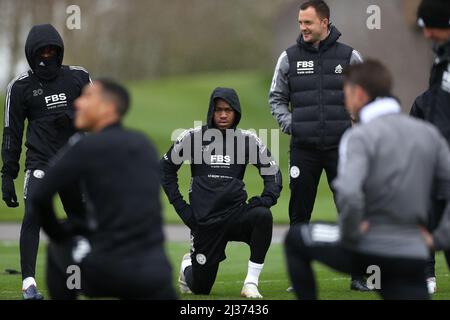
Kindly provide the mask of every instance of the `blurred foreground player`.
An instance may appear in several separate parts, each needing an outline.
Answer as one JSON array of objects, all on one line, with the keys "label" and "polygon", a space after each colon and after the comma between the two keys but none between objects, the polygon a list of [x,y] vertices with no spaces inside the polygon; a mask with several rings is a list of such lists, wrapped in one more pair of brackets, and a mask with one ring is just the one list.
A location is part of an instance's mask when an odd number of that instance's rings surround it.
[{"label": "blurred foreground player", "polygon": [[380,294],[385,299],[429,299],[425,276],[426,262],[429,256],[429,249],[432,245],[438,250],[450,247],[450,215],[448,206],[445,222],[430,236],[426,230],[428,210],[431,200],[431,193],[435,191],[444,199],[450,199],[450,152],[447,143],[434,126],[401,114],[400,104],[391,96],[392,79],[387,69],[377,61],[368,61],[360,65],[351,66],[346,73],[344,90],[348,111],[357,116],[358,124],[346,132],[340,145],[338,176],[333,183],[337,193],[337,204],[340,212],[339,227],[319,224],[301,225],[291,229],[286,239],[286,252],[289,271],[296,294],[301,299],[317,299],[317,290],[311,265],[313,261],[318,261],[344,273],[366,273],[369,266],[379,266]]},{"label": "blurred foreground player", "polygon": [[[89,297],[114,297],[122,299],[176,299],[171,280],[171,269],[163,248],[163,236],[160,198],[160,174],[158,154],[147,138],[138,133],[124,129],[120,123],[129,106],[129,95],[123,87],[109,80],[97,80],[90,86],[85,87],[82,95],[75,103],[76,112],[75,125],[78,129],[90,132],[86,137],[78,135],[71,138],[68,145],[57,155],[39,186],[32,195],[32,203],[40,214],[44,228],[51,240],[48,250],[47,269],[46,273],[49,292],[52,299],[75,299],[80,292]],[[70,222],[60,223],[56,218],[51,200],[58,190],[72,183],[80,183],[86,198],[87,222],[90,227],[88,232],[77,230]],[[81,288],[70,289],[66,283],[70,274],[68,267],[79,266],[81,273]]]}]

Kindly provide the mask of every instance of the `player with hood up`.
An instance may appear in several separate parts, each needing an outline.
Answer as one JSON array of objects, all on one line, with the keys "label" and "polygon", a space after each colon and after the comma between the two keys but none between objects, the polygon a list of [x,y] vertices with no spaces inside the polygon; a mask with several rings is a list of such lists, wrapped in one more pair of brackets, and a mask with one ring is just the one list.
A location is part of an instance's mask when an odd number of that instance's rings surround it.
[{"label": "player with hood up", "polygon": [[[56,29],[50,24],[32,26],[26,41],[25,52],[30,69],[10,82],[7,88],[5,105],[2,156],[3,164],[2,171],[2,197],[8,207],[14,208],[19,206],[15,190],[14,181],[18,176],[23,134],[26,121],[27,125],[25,145],[27,149],[25,165],[24,200],[25,210],[20,237],[20,246],[21,266],[23,282],[23,299],[44,299],[38,291],[35,279],[35,268],[39,243],[40,221],[26,197],[44,176],[49,161],[76,131],[73,125],[74,110],[73,102],[81,93],[83,87],[91,81],[88,73],[84,68],[80,67],[62,65],[64,53],[64,46],[62,38]],[[60,197],[66,212],[70,217],[76,213],[82,215],[84,210],[81,194],[77,185],[60,191]]]},{"label": "player with hood up", "polygon": [[[206,125],[188,130],[181,135],[162,159],[162,185],[171,203],[181,218],[191,230],[191,252],[182,258],[179,282],[181,293],[209,294],[214,283],[220,262],[225,259],[225,248],[229,241],[246,242],[250,247],[250,259],[248,265],[248,272],[241,293],[244,298],[262,298],[258,288],[258,280],[271,242],[273,221],[270,209],[276,203],[282,188],[281,174],[278,167],[267,148],[254,133],[236,128],[241,118],[241,108],[238,96],[235,90],[227,88],[216,88],[211,95]],[[247,194],[243,180],[247,164],[255,164],[264,182],[262,195],[251,198],[247,203]],[[190,161],[192,177],[189,193],[189,205],[184,199],[179,189],[177,173],[184,161]]]}]

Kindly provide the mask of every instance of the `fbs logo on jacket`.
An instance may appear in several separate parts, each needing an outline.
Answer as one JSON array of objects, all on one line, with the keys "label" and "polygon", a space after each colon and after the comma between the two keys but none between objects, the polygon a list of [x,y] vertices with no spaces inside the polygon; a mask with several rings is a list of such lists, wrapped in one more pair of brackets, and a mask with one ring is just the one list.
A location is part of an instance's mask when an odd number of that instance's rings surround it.
[{"label": "fbs logo on jacket", "polygon": [[56,94],[48,96],[45,96],[45,102],[48,110],[54,109],[56,108],[63,107],[67,106],[67,98],[65,93],[59,93],[61,94]]},{"label": "fbs logo on jacket", "polygon": [[231,163],[231,157],[228,155],[211,155],[211,159],[210,164],[213,165],[230,165]]},{"label": "fbs logo on jacket", "polygon": [[314,74],[314,61],[298,61],[297,64],[297,74],[301,75],[302,74]]}]

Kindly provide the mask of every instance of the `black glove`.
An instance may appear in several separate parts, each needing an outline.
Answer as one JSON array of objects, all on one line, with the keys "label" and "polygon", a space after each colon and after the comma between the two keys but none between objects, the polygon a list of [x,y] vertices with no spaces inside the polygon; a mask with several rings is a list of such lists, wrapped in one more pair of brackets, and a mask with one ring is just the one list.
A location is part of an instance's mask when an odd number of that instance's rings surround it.
[{"label": "black glove", "polygon": [[182,199],[177,199],[173,204],[175,209],[177,213],[185,224],[187,226],[192,230],[194,230],[195,226],[195,219],[194,214],[191,207],[187,202]]},{"label": "black glove", "polygon": [[256,197],[252,197],[248,202],[248,204],[249,208],[260,207],[260,206],[269,208],[273,206],[275,204],[272,198],[267,196],[254,196]]},{"label": "black glove", "polygon": [[12,208],[20,206],[19,205],[15,190],[14,181],[12,177],[6,174],[2,175],[2,193],[3,199],[7,206]]}]

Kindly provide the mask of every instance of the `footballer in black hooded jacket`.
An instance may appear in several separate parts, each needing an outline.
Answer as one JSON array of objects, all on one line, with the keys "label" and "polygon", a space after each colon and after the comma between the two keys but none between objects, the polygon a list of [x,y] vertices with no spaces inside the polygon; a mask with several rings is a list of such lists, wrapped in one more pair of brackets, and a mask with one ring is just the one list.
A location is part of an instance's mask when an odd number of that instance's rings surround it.
[{"label": "footballer in black hooded jacket", "polygon": [[[29,33],[25,47],[25,53],[30,69],[13,80],[7,87],[5,107],[2,152],[3,165],[2,170],[2,191],[3,199],[9,207],[18,207],[18,203],[13,180],[18,176],[23,134],[26,121],[27,125],[25,146],[27,148],[25,166],[26,171],[24,189],[25,214],[23,219],[20,238],[21,263],[23,282],[23,295],[25,299],[42,299],[42,295],[37,292],[35,278],[35,268],[39,239],[40,223],[38,218],[27,201],[27,194],[32,191],[38,181],[43,178],[48,162],[76,131],[73,125],[73,117],[74,113],[73,102],[81,93],[83,87],[90,82],[90,76],[84,68],[62,65],[64,50],[63,40],[55,28],[48,24],[34,26]],[[83,209],[82,198],[77,186],[60,191],[60,196],[66,212],[69,216],[76,212],[81,213]]]},{"label": "footballer in black hooded jacket", "polygon": [[[450,145],[450,38],[450,3],[445,0],[422,0],[417,12],[419,26],[423,28],[423,35],[434,42],[434,62],[429,81],[429,89],[421,95],[417,97],[410,112],[411,116],[427,121],[435,125]],[[433,202],[430,209],[429,222],[429,229],[432,231],[437,228],[442,218],[446,204],[445,199],[441,199],[433,195]],[[429,293],[433,294],[437,291],[435,267],[435,256],[433,251],[426,267],[426,275]],[[450,251],[444,251],[448,267],[450,268]]]},{"label": "footballer in black hooded jacket", "polygon": [[[281,174],[268,149],[254,133],[236,128],[241,118],[241,108],[238,96],[234,89],[216,88],[211,96],[206,125],[185,131],[172,146],[162,159],[162,184],[170,202],[186,225],[191,229],[191,252],[183,257],[179,282],[181,293],[209,294],[216,278],[219,263],[225,259],[225,249],[228,241],[238,241],[248,243],[251,253],[248,270],[241,295],[250,298],[261,298],[258,288],[258,280],[271,240],[273,223],[270,208],[275,205],[282,189]],[[247,194],[243,180],[246,168],[249,163],[257,167],[264,182],[262,195],[251,198],[247,203]],[[185,160],[190,162],[192,176],[189,194],[189,205],[184,199],[179,189],[177,172]]]}]

